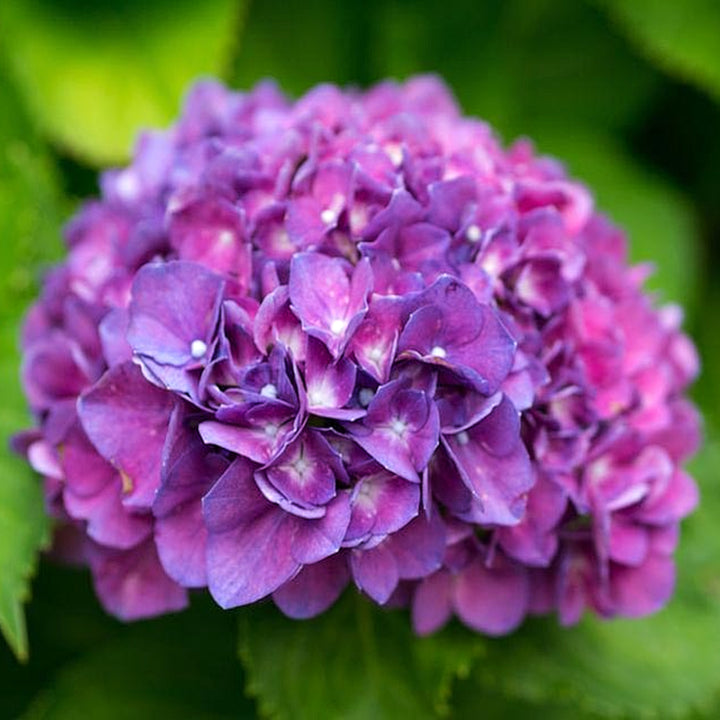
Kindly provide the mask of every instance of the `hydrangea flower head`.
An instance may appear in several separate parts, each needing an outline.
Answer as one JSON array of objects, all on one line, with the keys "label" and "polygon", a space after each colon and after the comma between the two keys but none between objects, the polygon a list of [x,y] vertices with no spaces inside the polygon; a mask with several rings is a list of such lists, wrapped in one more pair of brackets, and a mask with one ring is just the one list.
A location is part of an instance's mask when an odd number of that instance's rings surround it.
[{"label": "hydrangea flower head", "polygon": [[417,633],[431,633],[453,616],[488,635],[510,632],[529,614],[556,611],[562,623],[575,623],[586,608],[606,617],[643,615],[658,610],[672,593],[679,521],[697,504],[696,486],[680,466],[698,444],[698,417],[682,394],[697,373],[697,359],[676,307],[657,308],[642,288],[646,270],[628,265],[623,233],[594,210],[590,192],[524,141],[504,150],[486,124],[462,116],[443,84],[430,76],[383,84],[361,93],[323,85],[291,103],[270,83],[239,94],[210,81],[195,85],[175,126],[141,136],[131,165],[103,174],[100,198],[85,205],[67,227],[68,258],[47,276],[41,297],[28,314],[23,331],[23,383],[37,423],[15,441],[44,480],[47,507],[58,522],[57,552],[89,564],[101,603],[118,618],[133,619],[180,609],[190,589],[206,587],[221,607],[246,606],[269,596],[291,618],[321,614],[351,583],[377,603],[409,605]]}]

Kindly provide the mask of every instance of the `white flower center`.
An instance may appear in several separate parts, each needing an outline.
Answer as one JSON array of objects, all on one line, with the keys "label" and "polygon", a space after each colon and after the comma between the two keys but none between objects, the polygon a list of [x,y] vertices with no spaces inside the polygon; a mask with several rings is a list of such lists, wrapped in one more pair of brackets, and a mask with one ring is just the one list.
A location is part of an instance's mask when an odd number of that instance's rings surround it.
[{"label": "white flower center", "polygon": [[261,389],[260,394],[261,396],[273,399],[277,398],[278,393],[277,389],[275,385],[271,383],[266,383]]},{"label": "white flower center", "polygon": [[480,228],[477,224],[472,224],[467,228],[466,232],[466,236],[469,241],[473,243],[478,242],[481,238],[482,233]]},{"label": "white flower center", "polygon": [[463,431],[462,431],[456,435],[457,440],[460,445],[462,446],[466,445],[469,441],[469,436],[467,432]]},{"label": "white flower center", "polygon": [[392,420],[390,424],[390,428],[393,433],[399,437],[403,437],[407,430],[408,426],[407,423],[402,419],[397,417]]},{"label": "white flower center", "polygon": [[332,225],[336,222],[337,218],[337,214],[333,208],[327,208],[321,212],[320,217],[323,223],[327,225]]},{"label": "white flower center", "polygon": [[234,242],[235,238],[235,233],[227,229],[222,231],[218,234],[217,239],[218,243],[222,246],[230,246]]},{"label": "white flower center", "polygon": [[369,388],[363,388],[359,392],[358,397],[360,404],[364,407],[368,407],[375,394],[374,391]]},{"label": "white flower center", "polygon": [[191,342],[190,349],[191,356],[195,359],[200,359],[206,354],[207,350],[207,346],[205,342],[199,339],[196,339]]},{"label": "white flower center", "polygon": [[337,318],[332,320],[330,325],[330,329],[333,335],[342,335],[347,327],[347,321],[341,318]]},{"label": "white flower center", "polygon": [[440,346],[436,346],[432,348],[430,355],[436,358],[445,358],[447,354],[445,349]]}]

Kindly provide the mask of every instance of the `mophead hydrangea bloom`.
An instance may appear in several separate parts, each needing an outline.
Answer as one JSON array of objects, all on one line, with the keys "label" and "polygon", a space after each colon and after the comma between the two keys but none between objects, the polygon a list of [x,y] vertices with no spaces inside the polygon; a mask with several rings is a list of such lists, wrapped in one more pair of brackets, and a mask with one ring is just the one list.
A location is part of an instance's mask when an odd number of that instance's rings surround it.
[{"label": "mophead hydrangea bloom", "polygon": [[556,611],[563,624],[575,623],[586,608],[606,617],[643,615],[658,610],[672,593],[679,521],[697,504],[696,486],[680,465],[698,445],[698,415],[682,394],[697,372],[696,350],[680,329],[681,313],[676,306],[657,307],[642,286],[648,270],[628,265],[623,233],[594,209],[590,192],[523,140],[505,151],[485,123],[463,117],[440,80],[420,76],[402,84],[383,83],[364,93],[323,85],[291,103],[270,83],[239,94],[210,81],[195,85],[175,126],[141,136],[131,165],[102,175],[100,199],[86,203],[66,228],[67,260],[50,272],[24,326],[22,379],[37,425],[15,441],[44,480],[47,506],[58,522],[57,551],[89,565],[103,606],[125,620],[183,608],[189,589],[205,587],[225,609],[271,598],[287,616],[305,618],[325,611],[350,583],[379,604],[408,605],[418,634],[433,632],[453,616],[484,634],[507,634],[529,614]]}]

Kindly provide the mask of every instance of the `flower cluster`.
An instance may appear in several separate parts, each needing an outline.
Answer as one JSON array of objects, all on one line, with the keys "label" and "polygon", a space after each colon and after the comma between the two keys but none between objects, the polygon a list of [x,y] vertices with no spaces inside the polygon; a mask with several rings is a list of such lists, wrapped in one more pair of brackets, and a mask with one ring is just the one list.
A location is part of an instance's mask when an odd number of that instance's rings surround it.
[{"label": "flower cluster", "polygon": [[558,162],[535,155],[527,141],[504,151],[485,123],[462,117],[439,80],[421,77],[359,93],[322,85],[291,104],[269,83],[241,95],[208,81],[194,87],[176,126],[141,137],[132,165],[103,174],[100,200],[86,204],[67,227],[68,258],[49,275],[23,329],[23,383],[38,424],[15,441],[44,479],[48,509],[58,520],[57,552],[89,565],[103,606],[122,619],[134,619],[178,609],[186,603],[188,588],[207,587],[221,607],[245,606],[269,595],[285,614],[302,619],[328,609],[350,581],[379,604],[410,605],[417,633],[433,632],[455,614],[468,626],[489,634],[507,633],[528,614],[557,610],[562,623],[573,623],[587,607],[604,616],[638,616],[661,608],[672,592],[678,523],[696,504],[696,486],[680,467],[699,441],[697,414],[681,395],[698,370],[694,347],[681,332],[678,308],[656,309],[641,287],[647,270],[628,266],[622,233],[596,212],[586,188],[568,179]]}]

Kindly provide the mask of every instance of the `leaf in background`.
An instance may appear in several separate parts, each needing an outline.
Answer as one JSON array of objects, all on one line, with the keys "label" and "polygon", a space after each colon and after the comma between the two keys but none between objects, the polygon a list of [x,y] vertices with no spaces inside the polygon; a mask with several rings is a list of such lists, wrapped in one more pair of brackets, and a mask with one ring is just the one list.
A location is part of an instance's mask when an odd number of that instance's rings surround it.
[{"label": "leaf in background", "polygon": [[536,137],[540,149],[564,161],[571,175],[585,182],[595,194],[597,208],[627,231],[631,261],[636,262],[652,262],[657,270],[647,283],[649,289],[658,292],[662,299],[683,303],[690,312],[697,297],[701,253],[699,231],[689,200],[661,176],[643,167],[610,135],[581,129],[574,126],[568,128],[538,127]]},{"label": "leaf in background", "polygon": [[4,268],[0,276],[0,385],[3,394],[0,406],[0,579],[0,628],[19,658],[27,657],[27,643],[22,605],[29,592],[28,581],[35,566],[38,549],[46,542],[48,528],[40,488],[26,464],[11,455],[7,446],[9,435],[29,423],[26,406],[19,383],[18,324],[28,302],[35,290],[39,264],[57,256],[59,249],[59,199],[53,167],[37,141],[32,125],[22,114],[17,98],[0,66],[0,106],[3,110],[0,120],[0,267]]},{"label": "leaf in background", "polygon": [[455,91],[465,112],[487,118],[507,139],[524,132],[533,135],[539,122],[553,120],[559,128],[582,125],[607,130],[627,127],[641,114],[656,87],[659,75],[637,57],[627,43],[613,31],[603,14],[591,6],[571,0],[537,0],[531,3],[516,0],[460,1],[452,3],[419,3],[412,0],[395,0],[381,4],[375,39],[381,74],[404,76],[421,71],[440,72]]},{"label": "leaf in background", "polygon": [[261,711],[279,719],[312,720],[316,718],[350,720],[412,718],[418,720],[448,713],[447,705],[453,678],[468,673],[473,660],[482,653],[482,639],[454,626],[430,639],[414,637],[407,612],[375,608],[368,600],[348,591],[336,606],[317,618],[305,621],[288,620],[271,606],[243,608],[241,617],[240,652],[248,679],[247,691],[257,697]]},{"label": "leaf in background", "polygon": [[606,9],[650,60],[667,72],[693,84],[720,100],[720,4],[714,0],[632,0],[593,0]]},{"label": "leaf in background", "polygon": [[80,717],[98,720],[136,720],[140,718],[191,718],[201,720],[225,720],[257,717],[253,703],[243,696],[242,670],[234,653],[234,614],[223,612],[208,600],[198,598],[190,610],[180,615],[168,616],[125,627],[114,637],[88,651],[75,661],[63,667],[36,698],[23,718],[27,720],[75,720]]},{"label": "leaf in background", "polygon": [[262,78],[274,78],[282,89],[288,93],[301,94],[317,83],[332,82],[343,84],[372,81],[372,56],[367,52],[368,28],[376,14],[372,3],[333,3],[327,2],[309,3],[304,0],[285,0],[280,12],[277,5],[269,2],[251,2],[247,15],[242,46],[237,56],[232,75],[233,85],[247,90]]},{"label": "leaf in background", "polygon": [[191,81],[200,75],[223,73],[237,39],[244,0],[160,0],[156,2],[98,3],[87,0],[26,0],[0,4],[0,26],[15,77],[34,116],[47,134],[73,154],[92,164],[99,165],[122,162],[127,159],[133,138],[141,128],[167,125],[177,115],[179,100]]}]

